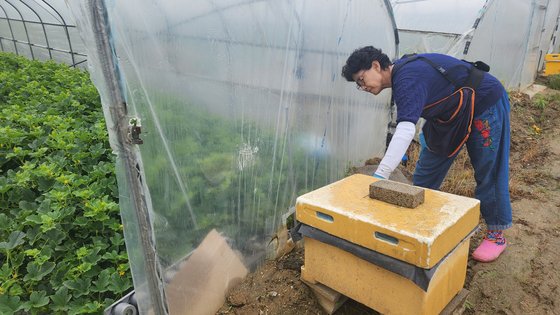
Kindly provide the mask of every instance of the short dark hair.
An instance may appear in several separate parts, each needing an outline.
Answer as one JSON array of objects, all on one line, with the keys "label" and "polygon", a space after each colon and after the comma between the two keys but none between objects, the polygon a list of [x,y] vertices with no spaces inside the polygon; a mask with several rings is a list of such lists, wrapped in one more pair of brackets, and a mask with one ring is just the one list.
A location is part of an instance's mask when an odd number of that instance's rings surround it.
[{"label": "short dark hair", "polygon": [[372,46],[365,46],[367,47],[358,48],[350,55],[342,69],[342,76],[348,81],[352,82],[354,81],[352,77],[353,75],[362,70],[367,70],[371,68],[373,61],[378,61],[380,65],[383,70],[388,68],[392,64],[389,58],[386,54],[382,53],[381,49],[378,49]]}]

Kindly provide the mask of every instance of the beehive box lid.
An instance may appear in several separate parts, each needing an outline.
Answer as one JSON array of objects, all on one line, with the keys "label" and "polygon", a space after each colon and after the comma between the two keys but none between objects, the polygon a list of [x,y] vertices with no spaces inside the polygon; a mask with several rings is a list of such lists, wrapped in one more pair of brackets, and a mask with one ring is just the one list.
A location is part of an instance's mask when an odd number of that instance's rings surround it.
[{"label": "beehive box lid", "polygon": [[426,189],[424,203],[412,209],[393,205],[369,197],[369,185],[379,179],[366,175],[356,174],[298,197],[296,203],[296,217],[298,221],[354,243],[389,256],[427,269],[434,266],[477,227],[479,220],[479,200]]}]

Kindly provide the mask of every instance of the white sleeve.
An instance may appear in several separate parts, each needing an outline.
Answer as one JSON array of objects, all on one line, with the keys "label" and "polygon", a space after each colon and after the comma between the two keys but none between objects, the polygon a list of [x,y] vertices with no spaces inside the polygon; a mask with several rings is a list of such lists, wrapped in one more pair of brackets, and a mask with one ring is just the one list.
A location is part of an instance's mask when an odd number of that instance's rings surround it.
[{"label": "white sleeve", "polygon": [[410,144],[416,132],[415,124],[404,121],[398,124],[385,154],[377,169],[373,175],[387,179],[400,163]]}]

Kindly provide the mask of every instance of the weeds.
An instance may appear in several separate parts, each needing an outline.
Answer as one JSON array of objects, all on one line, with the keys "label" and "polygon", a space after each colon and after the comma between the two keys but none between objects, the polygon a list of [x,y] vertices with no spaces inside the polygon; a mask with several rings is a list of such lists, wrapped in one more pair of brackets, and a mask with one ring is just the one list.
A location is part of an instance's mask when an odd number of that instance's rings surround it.
[{"label": "weeds", "polygon": [[474,309],[474,304],[471,302],[467,300],[464,303],[464,305],[465,309],[469,311],[473,311]]},{"label": "weeds", "polygon": [[551,75],[550,77],[549,75],[547,82],[547,86],[552,89],[559,90],[560,90],[560,75]]}]

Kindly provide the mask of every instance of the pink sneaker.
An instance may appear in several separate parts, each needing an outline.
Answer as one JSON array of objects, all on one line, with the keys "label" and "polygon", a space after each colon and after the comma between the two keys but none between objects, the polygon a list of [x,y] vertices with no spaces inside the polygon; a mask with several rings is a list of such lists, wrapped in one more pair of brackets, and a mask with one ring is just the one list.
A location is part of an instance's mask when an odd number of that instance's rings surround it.
[{"label": "pink sneaker", "polygon": [[[487,235],[482,242],[478,247],[472,254],[473,259],[480,262],[490,262],[496,260],[505,249],[507,245],[507,242],[503,235],[501,231],[497,232],[489,231]],[[497,234],[500,237],[496,238]]]}]

